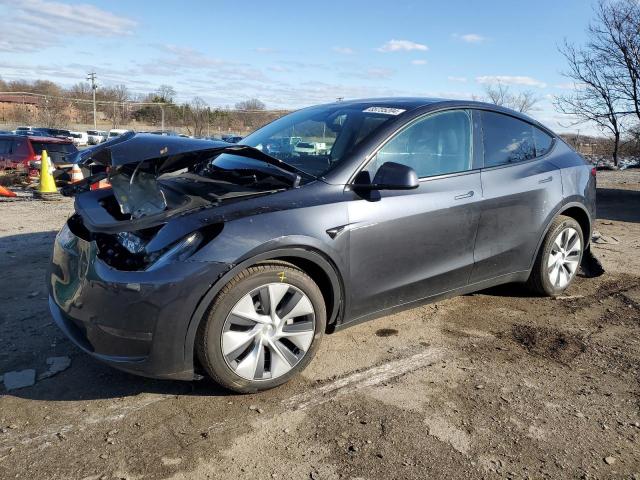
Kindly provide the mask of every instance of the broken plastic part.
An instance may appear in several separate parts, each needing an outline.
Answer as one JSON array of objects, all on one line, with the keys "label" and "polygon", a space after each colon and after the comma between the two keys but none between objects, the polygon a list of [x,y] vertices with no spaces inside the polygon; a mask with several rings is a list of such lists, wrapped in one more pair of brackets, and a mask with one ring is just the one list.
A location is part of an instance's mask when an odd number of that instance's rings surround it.
[{"label": "broken plastic part", "polygon": [[135,173],[130,177],[124,174],[119,174],[113,175],[110,179],[114,194],[117,200],[123,214],[130,214],[132,219],[140,218],[144,216],[152,215],[164,211],[167,206],[165,195],[160,188],[155,175],[141,171]]},{"label": "broken plastic part", "polygon": [[117,235],[119,243],[131,253],[134,254],[138,254],[143,252],[146,246],[146,242],[136,235],[132,233],[128,232],[122,232]]}]

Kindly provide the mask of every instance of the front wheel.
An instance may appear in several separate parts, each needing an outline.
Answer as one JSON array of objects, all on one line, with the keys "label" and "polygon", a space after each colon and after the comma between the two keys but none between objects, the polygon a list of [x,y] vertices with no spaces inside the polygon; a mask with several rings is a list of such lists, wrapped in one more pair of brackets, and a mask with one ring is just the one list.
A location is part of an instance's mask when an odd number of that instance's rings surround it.
[{"label": "front wheel", "polygon": [[534,291],[543,295],[554,297],[561,294],[571,283],[575,277],[582,258],[584,243],[583,231],[577,221],[570,217],[560,215],[553,220],[541,248],[528,281],[529,287]]},{"label": "front wheel", "polygon": [[201,364],[213,379],[222,385],[237,392],[246,393],[272,388],[285,382],[306,367],[315,354],[326,325],[326,309],[321,291],[312,279],[302,271],[289,264],[274,263],[250,267],[236,276],[223,288],[214,301],[207,317],[199,327],[196,349]]}]

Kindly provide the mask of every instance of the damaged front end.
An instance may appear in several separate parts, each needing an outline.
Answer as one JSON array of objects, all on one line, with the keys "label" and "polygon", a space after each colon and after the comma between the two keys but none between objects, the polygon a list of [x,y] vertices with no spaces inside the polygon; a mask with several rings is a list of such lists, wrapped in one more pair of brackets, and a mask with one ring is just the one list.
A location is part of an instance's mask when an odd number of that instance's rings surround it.
[{"label": "damaged front end", "polygon": [[[98,258],[114,269],[126,271],[152,271],[173,262],[186,259],[222,230],[224,221],[212,214],[206,224],[185,221],[177,228],[167,227],[171,220],[194,210],[211,209],[224,203],[271,193],[298,186],[301,176],[289,167],[251,147],[152,135],[130,133],[80,153],[77,162],[86,168],[97,173],[63,190],[63,194],[75,196],[76,214],[69,219],[67,226],[73,234],[96,245]],[[279,180],[259,185],[254,174],[245,177],[217,172],[217,176],[200,175],[200,171],[207,171],[207,164],[224,152],[261,160],[282,171]],[[91,185],[106,178],[112,186],[108,189],[91,190]],[[251,182],[240,180],[251,177]]]}]

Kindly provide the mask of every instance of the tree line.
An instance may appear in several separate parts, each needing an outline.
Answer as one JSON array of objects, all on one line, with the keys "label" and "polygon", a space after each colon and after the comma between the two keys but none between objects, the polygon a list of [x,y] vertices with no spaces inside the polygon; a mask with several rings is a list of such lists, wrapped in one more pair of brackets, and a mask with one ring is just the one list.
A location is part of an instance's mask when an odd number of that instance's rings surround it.
[{"label": "tree line", "polygon": [[[181,102],[176,101],[177,93],[172,86],[162,85],[155,91],[144,94],[133,93],[123,84],[110,86],[101,86],[96,91],[96,97],[98,116],[101,122],[108,122],[112,129],[130,125],[134,122],[159,129],[164,121],[165,129],[180,129],[191,135],[198,136],[206,136],[212,132],[229,131],[240,133],[252,131],[286,113],[282,111],[268,110],[263,102],[254,98],[240,101],[232,108],[210,107],[201,97],[194,97],[191,101]],[[87,82],[80,82],[66,88],[48,80],[27,81],[23,80],[4,81],[0,78],[0,92],[28,92],[37,96],[37,110],[17,107],[5,116],[4,121],[9,123],[36,124],[41,126],[62,127],[72,123],[81,124],[93,124],[92,86]]]}]

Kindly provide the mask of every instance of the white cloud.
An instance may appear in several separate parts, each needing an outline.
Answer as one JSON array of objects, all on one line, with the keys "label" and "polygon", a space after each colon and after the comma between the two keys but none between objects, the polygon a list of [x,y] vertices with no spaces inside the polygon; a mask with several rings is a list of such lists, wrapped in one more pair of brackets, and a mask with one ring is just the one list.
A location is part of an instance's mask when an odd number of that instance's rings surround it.
[{"label": "white cloud", "polygon": [[395,70],[387,68],[381,67],[370,67],[366,68],[362,66],[363,67],[344,70],[342,74],[348,77],[370,80],[374,80],[387,79],[394,75]]},{"label": "white cloud", "polygon": [[411,61],[411,64],[414,65],[418,66],[419,65],[426,65],[427,63],[427,61],[423,59],[416,59]]},{"label": "white cloud", "polygon": [[88,35],[102,37],[130,35],[138,23],[130,18],[116,15],[110,12],[88,4],[73,4],[43,0],[24,0],[17,2],[10,0],[0,0],[0,4],[6,11],[0,13],[0,30],[2,36],[0,40],[0,51],[11,52],[21,52],[38,50],[61,42],[62,38],[67,37]]},{"label": "white cloud", "polygon": [[447,77],[449,81],[462,83],[466,83],[467,82],[467,78],[465,77],[454,76],[450,76],[448,77]]},{"label": "white cloud", "polygon": [[277,51],[276,49],[269,47],[258,47],[254,49],[257,53],[267,54],[276,53]]},{"label": "white cloud", "polygon": [[352,48],[346,47],[335,46],[332,50],[335,52],[346,55],[351,55],[355,53],[355,52]]},{"label": "white cloud", "polygon": [[279,65],[272,65],[267,68],[273,72],[282,73],[290,72],[290,69],[286,67]]},{"label": "white cloud", "polygon": [[467,43],[471,43],[476,44],[484,42],[487,39],[483,36],[475,33],[470,33],[466,34],[454,34],[453,36]]},{"label": "white cloud", "polygon": [[427,46],[422,44],[407,40],[398,40],[392,39],[377,49],[378,51],[383,52],[413,51],[426,51],[430,49]]},{"label": "white cloud", "polygon": [[506,85],[526,86],[530,87],[545,88],[547,85],[543,82],[528,76],[517,76],[497,75],[492,76],[480,76],[476,77],[476,82],[483,84],[496,84],[500,83]]}]

